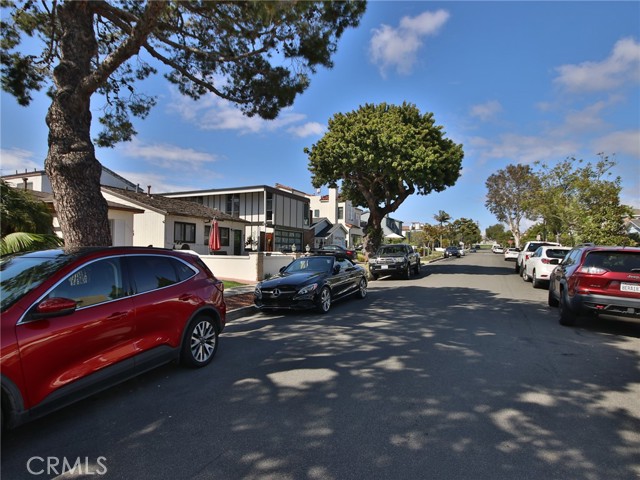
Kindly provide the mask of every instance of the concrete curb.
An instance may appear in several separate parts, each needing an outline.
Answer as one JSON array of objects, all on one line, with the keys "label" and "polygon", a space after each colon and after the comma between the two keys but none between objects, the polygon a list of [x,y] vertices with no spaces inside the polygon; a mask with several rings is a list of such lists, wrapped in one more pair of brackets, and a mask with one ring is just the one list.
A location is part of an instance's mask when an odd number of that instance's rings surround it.
[{"label": "concrete curb", "polygon": [[226,318],[227,322],[248,316],[260,311],[254,306],[253,305],[249,306],[243,307],[236,309],[227,312]]}]

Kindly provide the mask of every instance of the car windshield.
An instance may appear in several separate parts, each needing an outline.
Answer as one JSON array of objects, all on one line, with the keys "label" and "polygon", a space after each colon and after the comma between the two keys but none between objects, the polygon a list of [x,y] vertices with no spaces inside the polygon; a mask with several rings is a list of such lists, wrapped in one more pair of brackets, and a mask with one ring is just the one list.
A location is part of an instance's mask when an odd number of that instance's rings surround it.
[{"label": "car windshield", "polygon": [[404,249],[401,247],[392,246],[388,246],[386,247],[382,247],[378,250],[377,255],[383,255],[398,254],[402,255],[404,253]]},{"label": "car windshield", "polygon": [[288,265],[284,271],[288,273],[309,272],[329,272],[333,263],[333,257],[328,256],[326,257],[307,257],[294,260],[291,264]]},{"label": "car windshield", "polygon": [[31,256],[12,256],[4,258],[0,262],[0,270],[1,274],[0,289],[1,300],[0,305],[0,311],[3,311],[12,305],[29,292],[38,286],[63,265],[70,261],[70,258],[65,256],[51,257],[36,257]]}]

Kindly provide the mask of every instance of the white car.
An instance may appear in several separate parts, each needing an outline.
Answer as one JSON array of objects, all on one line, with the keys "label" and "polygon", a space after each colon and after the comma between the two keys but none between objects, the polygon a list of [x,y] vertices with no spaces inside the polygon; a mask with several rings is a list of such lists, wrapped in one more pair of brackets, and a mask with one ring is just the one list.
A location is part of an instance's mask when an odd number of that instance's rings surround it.
[{"label": "white car", "polygon": [[504,253],[504,260],[507,261],[512,260],[516,260],[518,256],[519,250],[518,248],[507,248]]},{"label": "white car", "polygon": [[526,261],[522,273],[522,277],[524,281],[531,281],[534,288],[538,288],[544,284],[548,284],[552,272],[555,268],[571,249],[571,247],[551,246],[540,246]]},{"label": "white car", "polygon": [[502,246],[498,245],[493,245],[492,247],[492,251],[494,254],[503,253],[504,253],[504,249]]},{"label": "white car", "polygon": [[515,274],[522,274],[522,271],[526,262],[537,249],[541,246],[560,246],[560,243],[541,241],[528,241],[525,245],[520,251],[516,259],[515,266]]}]

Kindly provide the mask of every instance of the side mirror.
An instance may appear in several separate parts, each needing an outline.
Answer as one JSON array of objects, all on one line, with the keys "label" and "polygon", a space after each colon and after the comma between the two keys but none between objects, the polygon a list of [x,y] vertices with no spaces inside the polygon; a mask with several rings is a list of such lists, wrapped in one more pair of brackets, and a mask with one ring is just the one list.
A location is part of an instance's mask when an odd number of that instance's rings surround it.
[{"label": "side mirror", "polygon": [[51,298],[43,301],[36,305],[29,316],[29,318],[34,320],[67,315],[73,313],[77,307],[77,302],[71,299],[65,298]]},{"label": "side mirror", "polygon": [[279,271],[281,273],[283,273],[286,268],[286,266],[284,266],[280,268]]},{"label": "side mirror", "polygon": [[334,275],[339,273],[340,271],[340,265],[335,265],[333,268],[333,273]]}]

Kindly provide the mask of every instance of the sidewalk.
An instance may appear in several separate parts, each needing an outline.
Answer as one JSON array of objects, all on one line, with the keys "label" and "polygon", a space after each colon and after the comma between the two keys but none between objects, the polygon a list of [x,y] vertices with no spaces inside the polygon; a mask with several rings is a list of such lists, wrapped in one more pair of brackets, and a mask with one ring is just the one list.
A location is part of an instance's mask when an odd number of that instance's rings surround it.
[{"label": "sidewalk", "polygon": [[233,287],[225,290],[224,293],[225,301],[227,305],[227,321],[234,320],[258,311],[254,306],[254,296],[255,284],[247,285]]}]

